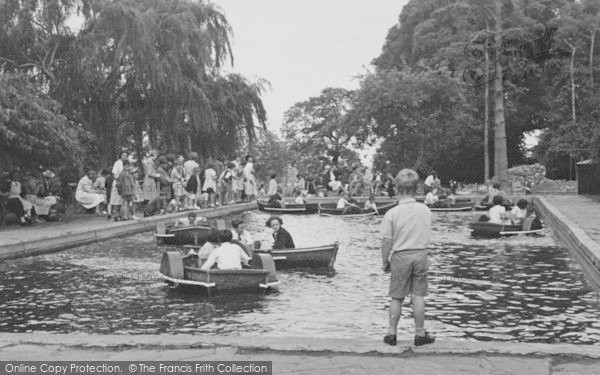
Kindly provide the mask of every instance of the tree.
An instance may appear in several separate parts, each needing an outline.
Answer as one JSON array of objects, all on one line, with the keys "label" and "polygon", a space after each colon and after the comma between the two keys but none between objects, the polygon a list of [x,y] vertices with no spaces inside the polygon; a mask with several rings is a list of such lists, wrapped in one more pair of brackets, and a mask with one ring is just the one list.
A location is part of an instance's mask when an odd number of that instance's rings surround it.
[{"label": "tree", "polygon": [[18,166],[36,168],[40,165],[55,169],[61,166],[68,166],[77,168],[87,159],[84,147],[89,140],[89,135],[81,126],[67,120],[61,113],[61,105],[44,93],[22,73],[6,72],[0,71],[0,159],[4,167],[11,167]]},{"label": "tree", "polygon": [[330,159],[334,165],[338,165],[342,158],[350,159],[351,162],[360,163],[355,152],[350,147],[354,136],[353,132],[346,123],[347,115],[351,108],[353,92],[342,88],[325,88],[318,97],[312,97],[305,101],[294,104],[285,114],[282,130],[285,140],[289,142],[292,150],[317,159]]}]

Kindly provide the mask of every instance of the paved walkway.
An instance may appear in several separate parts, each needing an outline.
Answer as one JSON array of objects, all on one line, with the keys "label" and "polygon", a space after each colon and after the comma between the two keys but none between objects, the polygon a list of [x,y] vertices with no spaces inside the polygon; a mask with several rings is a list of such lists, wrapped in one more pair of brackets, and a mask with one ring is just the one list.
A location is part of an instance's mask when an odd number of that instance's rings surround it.
[{"label": "paved walkway", "polygon": [[249,336],[231,337],[206,337],[191,335],[114,335],[54,334],[35,333],[31,334],[15,334],[8,333],[0,335],[0,360],[85,360],[194,361],[222,361],[226,360],[253,361],[273,361],[273,374],[282,374],[487,374],[600,374],[600,346],[572,345],[520,344],[463,341],[448,341],[417,348],[413,347],[410,342],[399,342],[399,346],[391,347],[371,338],[341,339],[281,338]]},{"label": "paved walkway", "polygon": [[552,195],[543,197],[562,212],[561,213],[584,230],[594,241],[600,244],[600,197],[577,195]]}]

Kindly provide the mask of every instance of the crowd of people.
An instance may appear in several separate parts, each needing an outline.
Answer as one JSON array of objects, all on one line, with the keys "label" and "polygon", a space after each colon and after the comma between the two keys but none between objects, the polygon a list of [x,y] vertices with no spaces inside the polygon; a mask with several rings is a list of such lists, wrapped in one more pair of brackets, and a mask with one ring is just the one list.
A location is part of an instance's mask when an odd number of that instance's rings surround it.
[{"label": "crowd of people", "polygon": [[64,211],[64,203],[61,198],[62,194],[62,188],[54,173],[50,170],[46,170],[40,169],[36,171],[23,173],[20,169],[15,169],[6,176],[4,176],[0,182],[0,204],[3,205],[2,209],[14,214],[22,225],[27,225],[35,222],[46,221],[54,221],[58,219],[58,214]]},{"label": "crowd of people", "polygon": [[144,216],[204,208],[213,208],[217,206],[252,200],[258,195],[252,156],[240,157],[225,163],[212,158],[202,165],[199,156],[196,152],[190,152],[186,158],[182,155],[163,155],[152,151],[142,160],[143,170],[139,171],[131,161],[127,152],[122,152],[114,163],[110,171],[104,170],[98,174],[92,170],[87,170],[85,175],[81,178],[77,186],[76,199],[85,209],[95,209],[98,214],[105,214],[117,220],[137,219],[134,215],[134,208],[137,204],[143,208]]}]

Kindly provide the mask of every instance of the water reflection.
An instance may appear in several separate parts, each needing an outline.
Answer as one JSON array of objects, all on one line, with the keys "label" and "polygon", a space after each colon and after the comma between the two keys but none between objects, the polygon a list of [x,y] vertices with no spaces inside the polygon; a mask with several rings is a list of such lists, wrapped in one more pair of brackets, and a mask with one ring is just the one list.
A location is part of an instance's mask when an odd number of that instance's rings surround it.
[{"label": "water reflection", "polygon": [[[0,318],[0,331],[32,331],[114,333],[184,333],[238,335],[246,332],[276,336],[346,337],[379,336],[385,331],[389,303],[386,276],[380,272],[379,218],[327,218],[314,216],[284,216],[285,226],[292,234],[298,246],[313,246],[340,241],[335,271],[285,271],[277,274],[281,282],[278,293],[243,296],[206,296],[195,291],[170,288],[155,276],[164,247],[157,247],[149,233],[77,248],[54,254],[0,263],[0,308],[4,312]],[[483,340],[600,344],[600,306],[598,299],[565,249],[556,246],[549,231],[541,238],[526,237],[485,240],[470,238],[466,224],[473,215],[462,213],[444,213],[434,215],[434,238],[430,252],[431,268],[427,315],[427,325],[441,337]],[[410,307],[407,303],[399,328],[409,337],[413,329]],[[252,213],[248,229],[257,232],[263,230],[267,215]]]}]

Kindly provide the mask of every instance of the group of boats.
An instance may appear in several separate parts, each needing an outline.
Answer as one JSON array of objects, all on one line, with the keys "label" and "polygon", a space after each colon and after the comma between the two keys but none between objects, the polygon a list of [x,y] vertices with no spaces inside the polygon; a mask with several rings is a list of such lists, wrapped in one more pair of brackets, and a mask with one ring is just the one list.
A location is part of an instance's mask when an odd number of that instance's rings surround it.
[{"label": "group of boats", "polygon": [[[173,287],[202,287],[208,292],[259,292],[275,287],[279,283],[276,270],[305,269],[333,269],[339,246],[338,242],[328,245],[313,247],[286,249],[251,250],[240,244],[248,254],[253,254],[250,263],[251,267],[238,270],[222,270],[218,269],[202,270],[191,262],[187,262],[186,258],[177,247],[164,252],[161,262],[159,275]],[[160,243],[182,247],[186,249],[196,249],[202,246],[216,229],[206,225],[199,225],[180,227],[167,227],[159,225],[154,235]]]},{"label": "group of boats", "polygon": [[[247,253],[252,254],[251,267],[238,270],[222,270],[216,269],[204,270],[186,261],[186,256],[176,247],[192,249],[199,248],[209,239],[216,229],[206,224],[178,227],[173,226],[169,227],[159,224],[154,235],[158,242],[168,245],[175,245],[176,248],[165,251],[162,258],[160,269],[160,276],[172,286],[188,286],[205,288],[209,292],[240,292],[263,291],[278,285],[277,270],[302,269],[333,269],[339,246],[338,242],[322,246],[290,249],[250,250],[241,245]],[[324,216],[363,216],[382,215],[398,204],[396,201],[378,202],[376,210],[363,210],[359,212],[346,213],[343,209],[338,209],[334,203],[287,204],[283,207],[270,207],[263,201],[258,201],[259,210],[273,214],[312,214],[317,213]],[[490,238],[523,234],[534,235],[541,233],[542,227],[540,220],[534,217],[525,219],[521,225],[513,225],[490,223],[483,215],[469,225],[472,236]],[[473,206],[472,200],[456,200],[453,207],[429,207],[433,211],[464,211],[490,209],[485,205]]]}]

